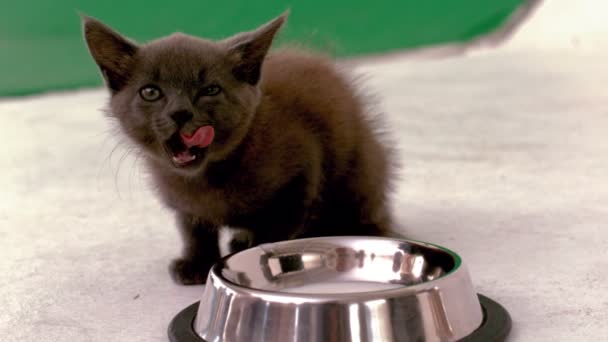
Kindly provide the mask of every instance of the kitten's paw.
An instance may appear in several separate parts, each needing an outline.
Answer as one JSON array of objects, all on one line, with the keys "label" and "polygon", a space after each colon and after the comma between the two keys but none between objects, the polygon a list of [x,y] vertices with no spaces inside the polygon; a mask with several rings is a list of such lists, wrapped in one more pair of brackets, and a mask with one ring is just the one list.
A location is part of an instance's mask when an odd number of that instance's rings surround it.
[{"label": "kitten's paw", "polygon": [[210,267],[207,263],[196,260],[178,258],[172,261],[169,267],[169,271],[174,281],[179,284],[184,285],[188,285],[205,284]]}]

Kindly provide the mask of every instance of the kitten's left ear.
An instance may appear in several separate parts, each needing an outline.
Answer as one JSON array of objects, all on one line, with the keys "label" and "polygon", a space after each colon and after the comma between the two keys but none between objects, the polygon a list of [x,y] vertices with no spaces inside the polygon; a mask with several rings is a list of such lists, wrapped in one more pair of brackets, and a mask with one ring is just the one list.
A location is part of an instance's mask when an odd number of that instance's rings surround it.
[{"label": "kitten's left ear", "polygon": [[82,15],[82,19],[84,35],[86,42],[92,56],[98,65],[108,86],[113,93],[118,92],[128,81],[135,63],[135,55],[138,49],[137,45],[122,36],[118,33],[94,18]]},{"label": "kitten's left ear", "polygon": [[242,33],[223,42],[227,45],[230,58],[234,60],[236,65],[233,69],[233,74],[239,79],[252,85],[257,84],[260,78],[262,64],[276,34],[285,22],[289,13],[287,12],[263,25],[254,31]]}]

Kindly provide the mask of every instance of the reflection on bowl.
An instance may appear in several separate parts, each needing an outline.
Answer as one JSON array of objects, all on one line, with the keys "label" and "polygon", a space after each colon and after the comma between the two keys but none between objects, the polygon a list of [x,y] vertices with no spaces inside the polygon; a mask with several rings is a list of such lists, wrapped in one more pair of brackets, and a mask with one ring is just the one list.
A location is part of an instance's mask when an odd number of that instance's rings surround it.
[{"label": "reflection on bowl", "polygon": [[465,267],[458,255],[444,248],[420,242],[386,238],[362,237],[327,237],[288,241],[258,246],[225,258],[212,268],[193,324],[194,332],[205,341],[263,342],[318,341],[455,341],[470,335],[482,325],[484,313]]}]

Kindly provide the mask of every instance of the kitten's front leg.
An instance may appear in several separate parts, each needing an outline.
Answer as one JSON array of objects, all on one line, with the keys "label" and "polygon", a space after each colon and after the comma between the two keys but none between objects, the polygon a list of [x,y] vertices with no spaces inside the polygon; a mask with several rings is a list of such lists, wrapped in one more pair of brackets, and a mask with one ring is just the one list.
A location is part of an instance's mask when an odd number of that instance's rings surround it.
[{"label": "kitten's front leg", "polygon": [[218,234],[217,227],[207,223],[202,222],[199,218],[183,213],[177,213],[177,224],[183,239],[184,247],[182,257],[174,260],[170,266],[170,273],[175,282],[185,285],[201,284],[205,283],[210,268],[220,258],[220,254],[218,244]]}]

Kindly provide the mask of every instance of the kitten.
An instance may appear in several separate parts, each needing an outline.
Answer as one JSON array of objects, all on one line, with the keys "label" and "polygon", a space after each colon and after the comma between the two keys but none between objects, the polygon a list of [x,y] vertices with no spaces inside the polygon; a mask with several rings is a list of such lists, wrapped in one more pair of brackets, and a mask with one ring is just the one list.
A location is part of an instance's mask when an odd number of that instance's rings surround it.
[{"label": "kitten", "polygon": [[240,228],[250,233],[249,245],[298,238],[337,235],[385,235],[388,231],[390,220],[386,198],[389,168],[386,148],[380,142],[362,103],[348,79],[326,58],[306,53],[287,50],[268,54],[273,39],[287,18],[284,14],[257,29],[219,41],[211,41],[178,33],[141,45],[132,42],[95,19],[83,17],[84,34],[89,50],[100,69],[111,94],[110,109],[123,131],[144,153],[146,163],[163,202],[175,212],[184,244],[183,256],[170,264],[170,272],[176,282],[183,284],[204,284],[209,268],[219,259],[218,232],[226,226]]}]

